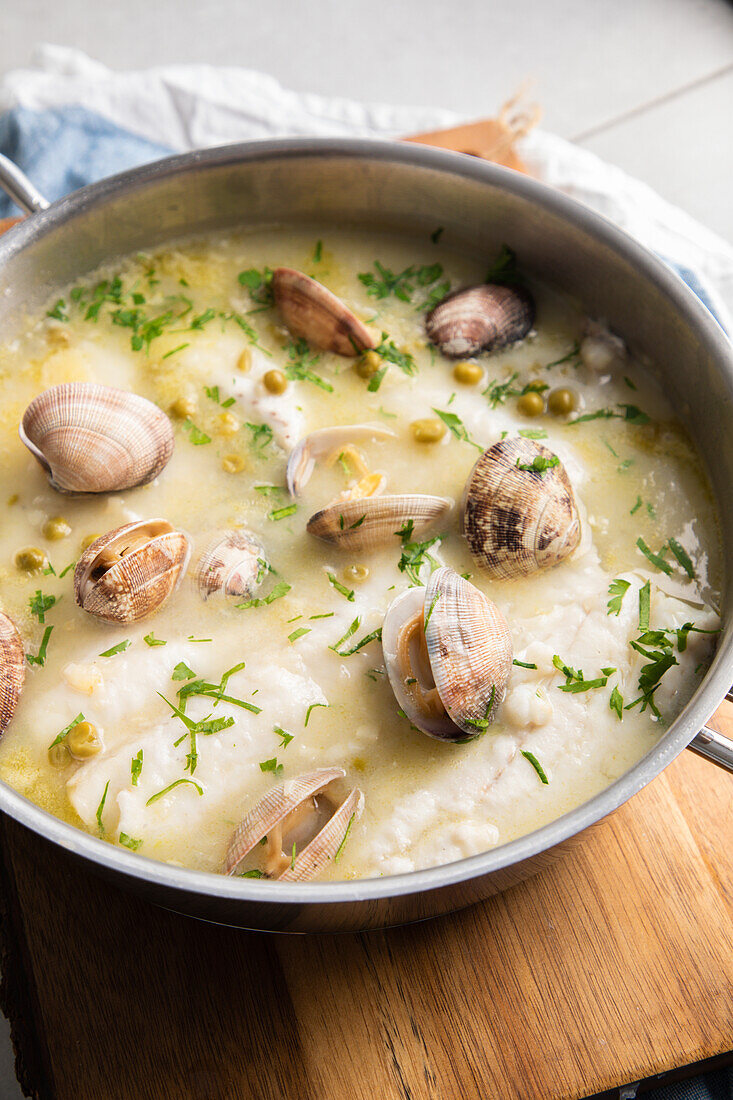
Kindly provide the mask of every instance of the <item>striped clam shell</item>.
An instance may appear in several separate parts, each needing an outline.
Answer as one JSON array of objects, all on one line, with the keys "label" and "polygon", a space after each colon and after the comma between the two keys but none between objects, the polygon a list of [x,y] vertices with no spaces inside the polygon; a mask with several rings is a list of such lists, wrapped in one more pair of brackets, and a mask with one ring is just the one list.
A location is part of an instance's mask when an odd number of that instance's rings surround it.
[{"label": "striped clam shell", "polygon": [[[344,839],[352,817],[359,817],[363,808],[363,794],[355,788],[338,804],[326,798],[325,791],[332,783],[345,777],[344,769],[337,767],[316,770],[277,785],[249,811],[235,831],[225,857],[223,870],[226,875],[233,875],[242,861],[265,838],[281,837],[281,832],[287,829],[288,818],[305,808],[318,823],[325,807],[329,813],[323,825],[301,851],[293,859],[290,851],[283,853],[281,843],[279,852],[274,853],[275,871],[271,877],[287,881],[305,881],[313,878],[333,859]],[[311,800],[311,807],[305,806]]]},{"label": "striped clam shell", "polygon": [[[465,743],[479,737],[492,722],[505,695],[513,658],[511,637],[505,618],[493,602],[475,587],[447,566],[434,571],[426,588],[410,588],[395,599],[386,613],[383,625],[382,642],[386,668],[395,697],[413,725],[433,738],[454,743]],[[413,636],[410,642],[405,642],[404,631]],[[439,705],[433,697],[437,691]]]},{"label": "striped clam shell", "polygon": [[189,540],[165,519],[137,521],[115,529],[97,539],[84,551],[75,568],[74,585],[76,601],[84,610],[98,618],[115,623],[136,622],[155,613],[176,589],[189,559]]},{"label": "striped clam shell", "polygon": [[25,675],[25,657],[22,641],[15,625],[7,615],[0,611],[0,734],[2,734],[12,719],[23,687]]},{"label": "striped clam shell", "polygon": [[290,268],[280,267],[273,272],[272,285],[275,303],[289,332],[297,338],[303,338],[314,348],[347,357],[354,357],[375,346],[374,337],[367,326],[356,317],[339,298],[320,283],[301,272]]},{"label": "striped clam shell", "polygon": [[455,291],[448,295],[426,315],[426,330],[428,338],[448,358],[465,358],[474,356],[483,351],[493,351],[515,343],[524,338],[532,327],[536,315],[533,297],[523,287],[492,284],[482,284]]},{"label": "striped clam shell", "polygon": [[[564,466],[550,450],[531,440],[519,437],[506,439],[495,444],[481,455],[469,476],[464,497],[463,531],[472,555],[477,564],[498,579],[525,576],[559,563],[569,556],[579,544],[581,532],[578,508],[572,486]],[[526,469],[539,461],[557,463],[542,469]]]},{"label": "striped clam shell", "polygon": [[412,523],[412,537],[416,538],[447,513],[454,503],[450,499],[426,494],[395,494],[336,501],[313,515],[307,523],[307,531],[315,537],[343,549],[354,550],[368,550],[385,545],[399,538],[406,524]]},{"label": "striped clam shell", "polygon": [[226,596],[250,597],[263,579],[267,571],[267,560],[261,543],[247,529],[241,528],[217,533],[200,556],[196,569],[196,582],[204,600],[218,592]]},{"label": "striped clam shell", "polygon": [[174,447],[173,431],[168,417],[151,402],[135,394],[94,383],[75,382],[54,386],[37,396],[25,410],[19,430],[21,439],[48,474],[53,487],[64,492],[99,493],[123,490],[145,484],[158,476],[170,459]]}]

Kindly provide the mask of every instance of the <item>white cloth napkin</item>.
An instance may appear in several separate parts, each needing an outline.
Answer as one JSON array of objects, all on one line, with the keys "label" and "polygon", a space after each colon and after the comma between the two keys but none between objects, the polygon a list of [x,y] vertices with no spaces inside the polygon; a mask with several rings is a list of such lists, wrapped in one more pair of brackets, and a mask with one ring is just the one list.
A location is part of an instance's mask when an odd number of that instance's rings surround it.
[{"label": "white cloth napkin", "polygon": [[[372,104],[289,91],[267,74],[236,68],[218,68],[206,65],[169,65],[138,72],[115,72],[76,49],[45,44],[38,48],[31,67],[8,72],[0,86],[0,111],[16,106],[39,110],[73,104],[82,104],[132,132],[182,151],[247,139],[302,135],[375,137],[388,138],[455,125],[463,119],[444,109]],[[534,175],[611,219],[654,252],[693,274],[726,329],[733,332],[728,308],[733,309],[733,246],[643,184],[587,151],[549,133],[536,129],[521,142],[521,153]]]}]

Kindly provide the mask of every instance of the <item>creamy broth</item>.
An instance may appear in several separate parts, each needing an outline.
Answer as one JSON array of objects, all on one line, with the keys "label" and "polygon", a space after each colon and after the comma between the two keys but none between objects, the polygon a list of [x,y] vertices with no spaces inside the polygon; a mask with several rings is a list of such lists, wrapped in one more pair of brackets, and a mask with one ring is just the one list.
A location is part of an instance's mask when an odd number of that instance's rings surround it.
[{"label": "creamy broth", "polygon": [[[714,505],[696,453],[652,376],[602,329],[591,338],[581,308],[544,286],[531,286],[538,305],[534,330],[521,343],[476,359],[482,380],[470,386],[455,380],[453,363],[426,343],[424,302],[448,280],[454,288],[484,279],[487,263],[455,254],[440,244],[313,228],[219,236],[125,261],[71,289],[18,340],[0,349],[0,502],[0,588],[4,610],[16,622],[30,656],[36,658],[49,625],[44,664],[29,665],[19,706],[0,743],[0,777],[63,820],[148,856],[217,871],[239,819],[276,783],[322,766],[344,767],[343,793],[358,785],[366,804],[325,878],[382,876],[461,858],[510,840],[575,807],[627,771],[654,744],[697,686],[710,658],[716,634],[668,635],[674,660],[648,705],[624,709],[640,696],[639,675],[651,659],[629,645],[639,637],[639,590],[650,581],[650,628],[672,631],[689,623],[714,632],[721,563]],[[340,657],[376,630],[393,598],[411,583],[425,582],[434,563],[450,565],[493,599],[509,621],[516,661],[502,707],[485,735],[460,746],[429,739],[401,715],[386,676],[379,637]],[[50,385],[90,380],[136,392],[171,413],[175,427],[174,457],[154,482],[119,494],[78,497],[57,493],[17,435],[26,404]],[[583,536],[579,550],[560,565],[524,579],[495,581],[475,567],[459,529],[463,486],[481,450],[504,435],[529,434],[561,458],[580,502]],[[354,456],[318,466],[297,501],[283,488],[287,455],[299,438],[322,426],[379,422],[395,435],[356,444],[365,465],[386,475],[388,492],[436,493],[456,502],[447,520],[423,536],[424,555],[394,540],[380,551],[350,553],[318,541],[305,531],[307,519],[355,481]],[[161,610],[142,623],[117,626],[95,620],[74,603],[73,568],[84,541],[137,518],[164,517],[192,539],[188,576]],[[238,274],[289,265],[320,279],[415,366],[412,374],[389,362],[377,388],[348,358],[313,352],[292,340],[274,308],[258,302],[257,278]],[[212,531],[245,525],[261,542],[272,569],[250,603],[236,598],[202,600],[191,576]],[[227,693],[254,709],[192,696],[185,712],[193,719],[232,717],[229,727],[192,739],[170,706],[188,676],[219,683],[224,672],[243,662],[227,683]],[[49,760],[49,746],[80,713],[100,730],[104,750],[87,760]],[[518,394],[531,383],[573,390],[578,405],[569,415],[522,416]],[[415,269],[404,296],[374,297],[359,272],[384,282],[373,261],[394,273]],[[449,426],[438,443],[416,442],[410,424],[439,411]],[[13,564],[19,548],[42,548],[53,571],[29,574]],[[558,662],[603,686],[569,692]],[[283,394],[268,393],[262,377],[275,368],[290,376]],[[55,516],[71,529],[63,539],[45,538]],[[39,619],[37,592],[56,599]],[[256,852],[242,868],[259,866]]]}]

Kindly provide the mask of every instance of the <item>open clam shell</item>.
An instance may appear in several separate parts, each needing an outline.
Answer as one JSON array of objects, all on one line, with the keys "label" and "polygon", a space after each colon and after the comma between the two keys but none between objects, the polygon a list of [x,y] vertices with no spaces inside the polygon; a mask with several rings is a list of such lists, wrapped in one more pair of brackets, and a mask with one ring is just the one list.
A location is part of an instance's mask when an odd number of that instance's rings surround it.
[{"label": "open clam shell", "polygon": [[268,563],[263,546],[248,530],[243,528],[220,532],[211,540],[199,559],[196,569],[196,582],[202,597],[206,599],[213,594],[220,593],[226,596],[249,597],[261,583],[268,570]]},{"label": "open clam shell", "polygon": [[173,431],[167,416],[151,402],[135,394],[98,384],[75,382],[54,386],[37,396],[26,409],[19,430],[20,438],[47,472],[52,486],[62,492],[101,493],[128,489],[151,481],[160,473],[170,459],[174,444]]},{"label": "open clam shell", "polygon": [[273,272],[272,285],[275,302],[288,329],[293,336],[303,338],[313,347],[347,357],[354,357],[375,346],[374,337],[367,326],[356,317],[339,298],[320,283],[299,271],[281,266]]},{"label": "open clam shell", "polygon": [[429,340],[438,347],[443,354],[451,358],[465,358],[477,355],[482,351],[493,351],[517,342],[528,334],[534,321],[535,307],[532,296],[524,287],[493,284],[482,284],[458,290],[448,295],[426,315],[426,330]]},{"label": "open clam shell", "polygon": [[382,643],[387,673],[394,693],[404,712],[416,727],[433,738],[458,743],[470,741],[481,735],[490,725],[505,694],[512,666],[513,650],[509,629],[501,610],[478,589],[448,567],[442,567],[433,572],[426,588],[411,588],[393,600],[383,622]]},{"label": "open clam shell", "polygon": [[12,719],[23,687],[25,675],[25,655],[22,641],[13,621],[5,614],[0,611],[0,736]]},{"label": "open clam shell", "polygon": [[519,437],[502,440],[486,450],[478,460],[467,480],[463,511],[463,531],[476,564],[498,578],[525,576],[558,563],[568,557],[579,544],[581,535],[578,509],[571,483],[563,465],[550,450],[531,440]]},{"label": "open clam shell", "polygon": [[[314,878],[334,857],[343,841],[352,819],[360,816],[363,806],[363,794],[355,788],[339,803],[326,788],[346,775],[343,769],[335,767],[316,770],[275,786],[244,818],[233,835],[224,862],[224,874],[232,875],[244,858],[266,838],[265,867],[268,877],[292,881],[304,881]],[[297,842],[307,837],[304,845]]]},{"label": "open clam shell", "polygon": [[399,539],[411,522],[412,537],[417,538],[448,512],[454,502],[449,499],[427,494],[395,494],[336,501],[310,517],[306,529],[311,535],[342,549],[355,550],[370,550]]},{"label": "open clam shell", "polygon": [[380,424],[366,423],[351,425],[341,425],[319,429],[302,438],[290,454],[286,470],[286,482],[289,493],[294,497],[298,495],[309,481],[317,461],[331,455],[339,449],[363,440],[394,437],[394,432]]},{"label": "open clam shell", "polygon": [[115,623],[135,622],[154,614],[176,589],[189,559],[189,540],[165,519],[138,520],[111,531],[97,539],[84,551],[75,568],[74,585],[76,601],[84,610],[98,618]]}]

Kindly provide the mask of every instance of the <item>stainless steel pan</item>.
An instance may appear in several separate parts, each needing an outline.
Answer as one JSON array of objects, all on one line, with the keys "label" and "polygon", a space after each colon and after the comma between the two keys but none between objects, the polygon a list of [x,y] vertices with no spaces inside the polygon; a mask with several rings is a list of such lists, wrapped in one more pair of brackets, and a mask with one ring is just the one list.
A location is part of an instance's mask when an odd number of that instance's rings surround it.
[{"label": "stainless steel pan", "polygon": [[[582,206],[521,175],[469,157],[413,145],[359,141],[301,139],[236,145],[172,157],[91,185],[49,206],[15,167],[0,157],[0,183],[31,216],[0,239],[0,326],[7,337],[53,293],[110,259],[192,234],[256,224],[318,222],[424,235],[442,224],[445,242],[485,257],[509,241],[528,270],[580,299],[590,314],[603,317],[639,352],[648,352],[705,461],[719,508],[727,579],[733,574],[733,510],[727,504],[733,479],[733,355],[728,340],[708,311],[671,270],[614,226]],[[690,703],[642,760],[615,783],[583,805],[537,831],[485,853],[445,866],[381,879],[295,885],[236,879],[169,866],[105,843],[58,820],[0,782],[0,808],[114,882],[166,907],[201,918],[251,928],[290,931],[347,930],[413,921],[454,910],[509,887],[555,860],[582,832],[631,797],[688,746],[733,771],[733,743],[703,726],[730,686],[733,662],[732,595],[729,582],[723,595],[723,631],[716,659]]]}]

